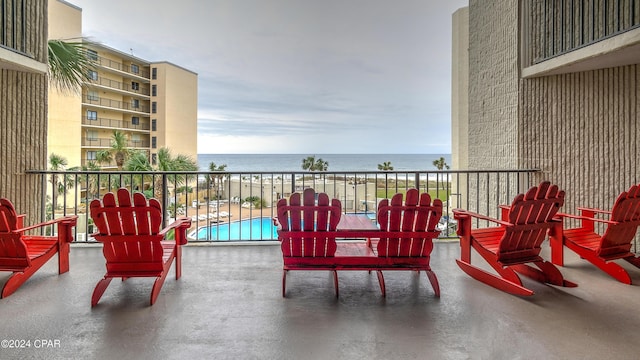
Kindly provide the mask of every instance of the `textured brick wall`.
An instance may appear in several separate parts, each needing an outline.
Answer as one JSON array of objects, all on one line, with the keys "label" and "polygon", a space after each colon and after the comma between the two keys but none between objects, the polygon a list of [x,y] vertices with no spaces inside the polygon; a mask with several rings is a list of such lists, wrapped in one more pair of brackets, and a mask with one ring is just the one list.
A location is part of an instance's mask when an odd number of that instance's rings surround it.
[{"label": "textured brick wall", "polygon": [[[4,70],[0,70],[0,197],[9,198],[20,212],[29,214],[29,222],[33,221],[40,211],[40,203],[41,185],[36,176],[24,174],[27,169],[46,169],[46,132],[47,110],[47,75]],[[27,1],[28,20],[27,37],[27,52],[40,62],[46,62],[47,53],[46,40],[46,18],[47,0]]]},{"label": "textured brick wall", "polygon": [[522,87],[521,127],[521,166],[534,166],[542,168],[546,176],[567,191],[565,210],[574,210],[576,206],[588,206],[609,209],[617,194],[640,181],[640,145],[637,141],[640,137],[640,99],[638,95],[640,88],[639,65],[629,66],[523,80]]},{"label": "textured brick wall", "polygon": [[517,26],[518,4],[517,0],[501,0],[487,1],[471,0],[469,20],[469,162],[471,168],[513,168],[517,167],[518,135],[518,35]]}]

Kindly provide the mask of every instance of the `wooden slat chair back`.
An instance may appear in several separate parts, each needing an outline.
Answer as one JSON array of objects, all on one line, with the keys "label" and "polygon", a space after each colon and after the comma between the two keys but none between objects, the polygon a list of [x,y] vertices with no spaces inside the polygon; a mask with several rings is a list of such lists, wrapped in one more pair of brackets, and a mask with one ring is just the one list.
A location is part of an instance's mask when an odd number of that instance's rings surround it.
[{"label": "wooden slat chair back", "polygon": [[[23,225],[24,215],[18,215],[12,203],[8,199],[0,198],[0,271],[10,271],[14,273],[5,283],[2,290],[2,297],[7,297],[14,292],[52,257],[57,253],[59,262],[58,269],[59,274],[66,273],[69,269],[69,243],[73,241],[72,229],[76,224],[77,216],[68,216],[27,227]],[[56,224],[58,236],[24,235],[26,231]]]},{"label": "wooden slat chair back", "polygon": [[606,258],[621,258],[629,256],[633,239],[640,224],[640,186],[634,184],[629,190],[621,193],[616,200],[612,209],[610,220],[614,222],[609,224],[602,237],[599,248],[596,252],[599,257]]},{"label": "wooden slat chair back", "polygon": [[30,266],[31,266],[31,261],[27,254],[27,249],[26,245],[22,239],[22,234],[16,231],[23,225],[17,225],[20,221],[11,201],[4,198],[0,200],[0,270],[5,271],[21,271]]},{"label": "wooden slat chair back", "polygon": [[[631,277],[625,268],[614,262],[614,260],[624,260],[640,268],[640,258],[631,252],[632,243],[640,223],[640,184],[630,186],[630,189],[619,194],[610,211],[591,208],[578,207],[581,215],[562,214],[563,218],[572,218],[581,220],[580,227],[568,229],[561,228],[559,232],[552,237],[552,262],[557,265],[564,265],[564,246],[575,252],[582,258],[590,262],[619,281],[628,284],[632,283]],[[595,222],[607,225],[602,235],[596,232]],[[602,217],[608,215],[608,220]]]},{"label": "wooden slat chair back", "polygon": [[[117,197],[112,193],[105,194],[102,200],[97,199],[92,201],[90,205],[91,216],[98,230],[93,236],[98,241],[103,243],[103,252],[106,262],[107,272],[102,280],[95,287],[91,302],[93,307],[97,304],[113,277],[120,277],[124,280],[129,277],[156,277],[150,299],[151,306],[155,303],[174,258],[176,262],[176,280],[181,277],[181,246],[187,243],[186,232],[191,224],[191,220],[187,218],[180,218],[162,230],[162,209],[158,200],[154,199],[147,200],[142,193],[133,193],[133,203],[129,190],[122,188],[117,191]],[[174,229],[174,240],[166,240],[166,234],[170,229]]]},{"label": "wooden slat chair back", "polygon": [[[524,275],[540,282],[567,287],[574,287],[578,285],[564,279],[561,273],[552,263],[540,257],[541,245],[548,233],[554,233],[562,230],[561,221],[555,217],[564,203],[565,193],[547,180],[533,187],[524,194],[517,195],[510,206],[503,208],[502,219],[494,219],[483,215],[460,209],[453,209],[454,215],[458,222],[458,235],[460,236],[461,256],[456,262],[462,270],[479,281],[511,294],[528,296],[533,295],[533,291],[524,287],[518,274]],[[495,275],[471,264],[471,249],[476,250],[499,275]],[[472,218],[490,221],[500,226],[494,227],[472,229]]]},{"label": "wooden slat chair back", "polygon": [[391,200],[385,198],[378,204],[377,217],[379,226],[381,231],[397,231],[422,233],[415,237],[406,239],[392,238],[381,238],[377,243],[377,255],[381,257],[413,257],[430,256],[433,249],[433,239],[440,234],[436,227],[442,215],[442,203],[441,199],[435,199],[431,205],[431,196],[427,193],[419,194],[418,189],[409,189],[403,204],[403,195],[399,193],[394,195]]},{"label": "wooden slat chair back", "polygon": [[107,270],[112,273],[123,272],[127,274],[131,272],[158,273],[163,272],[163,248],[160,242],[164,238],[159,234],[162,221],[162,212],[160,203],[155,199],[146,200],[145,196],[141,193],[134,193],[133,198],[133,205],[128,190],[120,189],[117,193],[118,197],[117,202],[114,193],[107,193],[104,197],[102,202],[95,200],[91,203],[91,215],[98,230],[94,237],[104,244],[103,251],[107,264]]},{"label": "wooden slat chair back", "polygon": [[284,257],[330,257],[334,256],[336,249],[335,235],[333,234],[341,217],[341,204],[339,200],[335,199],[330,200],[326,193],[318,193],[316,202],[316,194],[313,188],[304,189],[302,200],[299,192],[292,194],[289,199],[280,199],[277,204],[277,218],[280,225],[279,238]]},{"label": "wooden slat chair back", "polygon": [[545,239],[548,231],[554,224],[551,220],[555,217],[564,203],[565,192],[559,190],[556,185],[552,185],[548,182],[544,182],[538,187],[533,187],[524,194],[517,195],[511,205],[508,212],[508,222],[513,225],[506,226],[505,232],[500,242],[497,254],[499,262],[505,264],[518,264],[542,260],[539,256],[542,243]]}]

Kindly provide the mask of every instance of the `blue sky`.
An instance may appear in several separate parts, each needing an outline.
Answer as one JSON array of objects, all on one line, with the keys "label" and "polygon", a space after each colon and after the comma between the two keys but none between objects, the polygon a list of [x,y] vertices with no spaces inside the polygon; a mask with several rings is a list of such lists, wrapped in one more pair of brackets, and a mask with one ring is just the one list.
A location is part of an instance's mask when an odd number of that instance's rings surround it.
[{"label": "blue sky", "polygon": [[83,9],[83,35],[106,45],[150,61],[168,61],[198,73],[198,153],[449,153],[451,145],[451,18],[454,11],[468,4],[468,0],[321,0],[184,0],[179,2],[163,0],[111,1],[67,0]]}]

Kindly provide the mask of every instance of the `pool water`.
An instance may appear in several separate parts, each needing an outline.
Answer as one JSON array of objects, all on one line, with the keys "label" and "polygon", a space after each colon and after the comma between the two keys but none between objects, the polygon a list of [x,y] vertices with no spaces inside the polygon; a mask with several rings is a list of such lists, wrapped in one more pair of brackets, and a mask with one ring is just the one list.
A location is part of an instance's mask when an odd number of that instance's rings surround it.
[{"label": "pool water", "polygon": [[[272,240],[277,239],[277,229],[273,224],[272,219],[267,217],[262,217],[221,224],[212,224],[209,226],[202,226],[188,234],[188,238],[199,240],[222,241],[260,240]],[[207,234],[208,230],[210,234],[208,238]]]}]

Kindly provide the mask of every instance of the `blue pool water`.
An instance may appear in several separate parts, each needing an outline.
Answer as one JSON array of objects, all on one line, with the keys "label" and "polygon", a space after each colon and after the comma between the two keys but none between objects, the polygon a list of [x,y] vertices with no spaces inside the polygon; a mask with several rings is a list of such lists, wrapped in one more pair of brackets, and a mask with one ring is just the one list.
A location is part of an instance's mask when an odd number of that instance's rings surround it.
[{"label": "blue pool water", "polygon": [[[261,217],[252,219],[236,221],[222,224],[211,224],[210,227],[204,226],[188,234],[189,238],[200,240],[223,241],[258,240],[272,240],[277,239],[277,228],[273,226],[272,219],[267,217]],[[208,230],[210,234],[208,238],[207,234]]]}]

